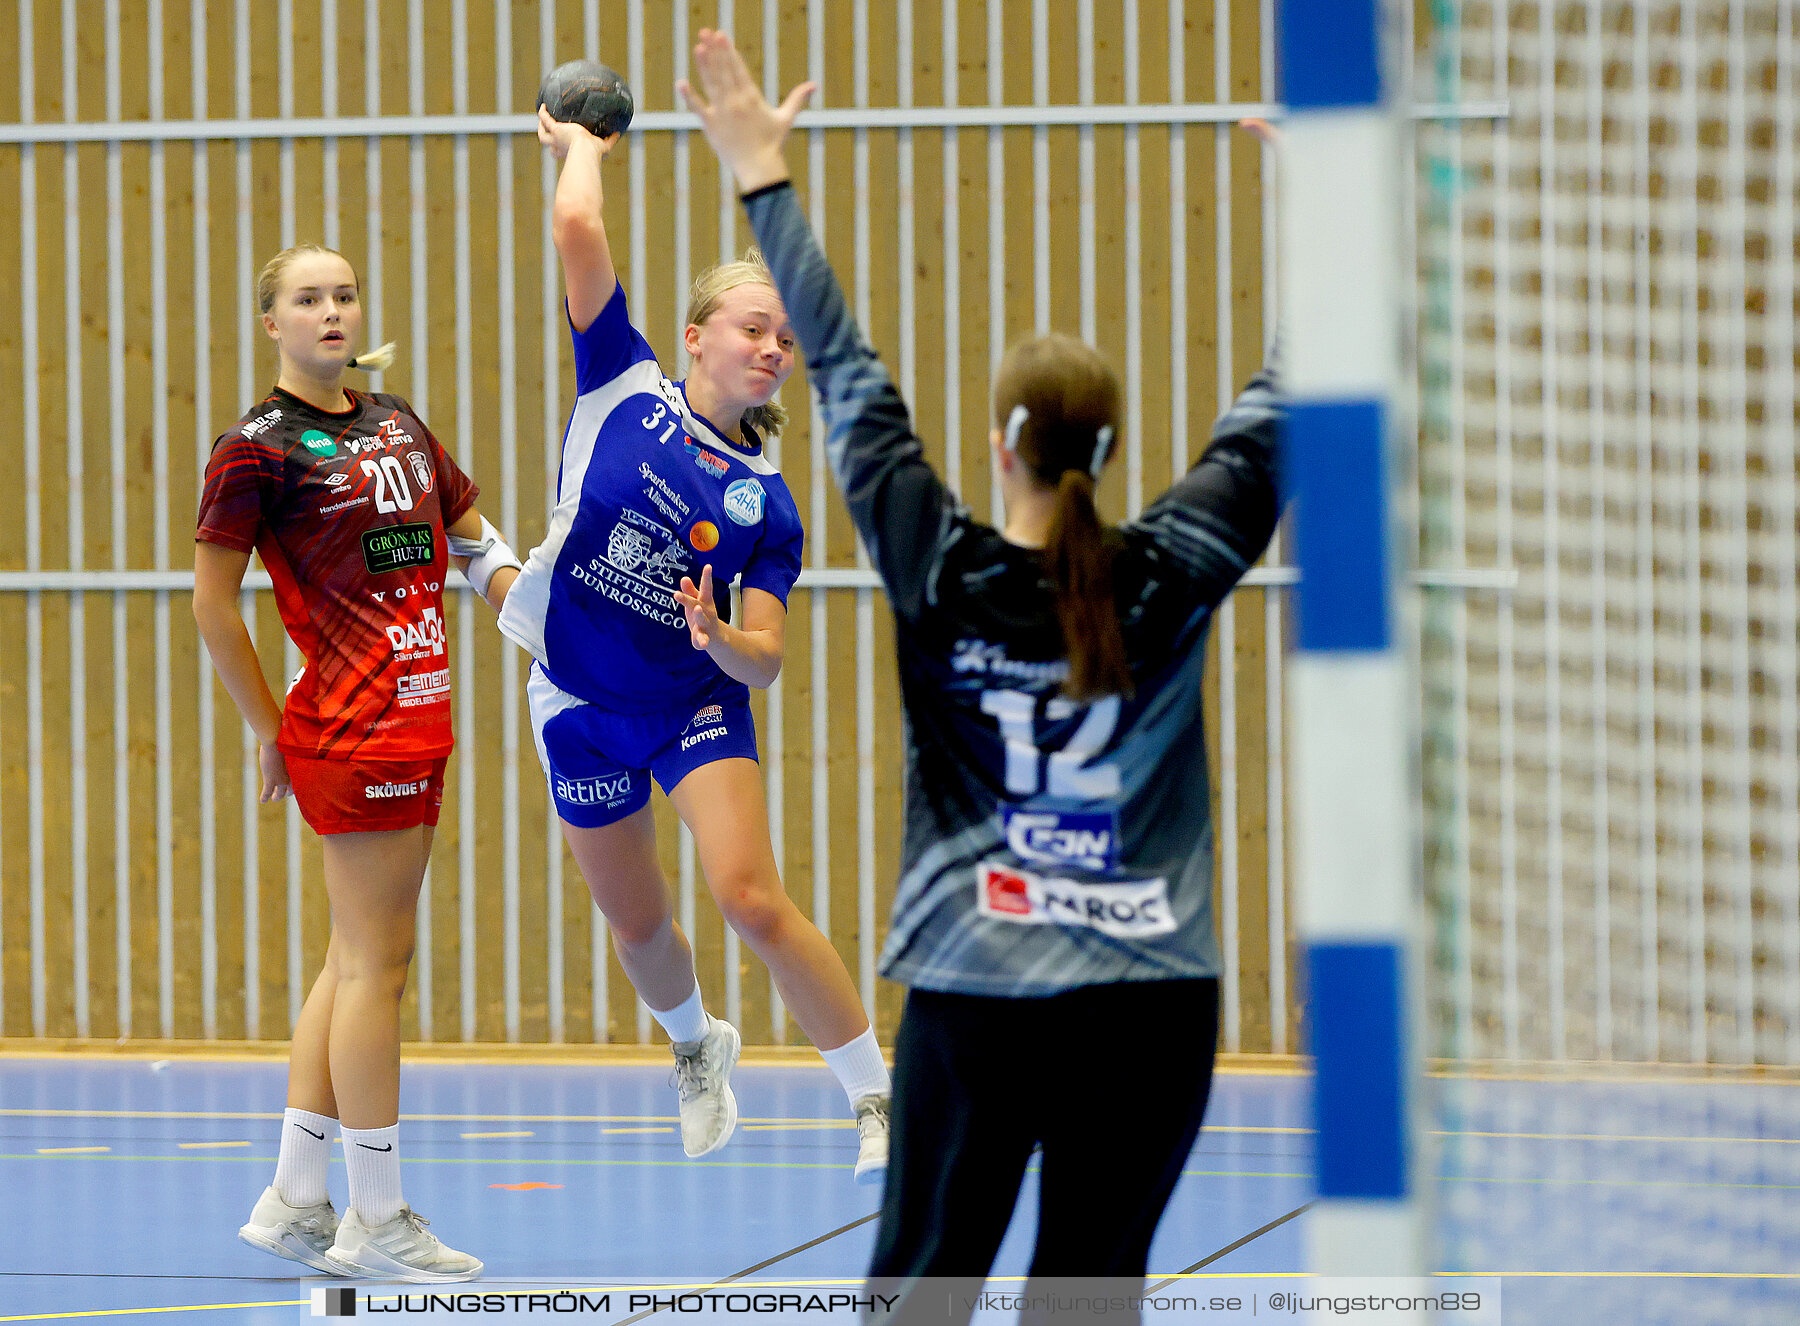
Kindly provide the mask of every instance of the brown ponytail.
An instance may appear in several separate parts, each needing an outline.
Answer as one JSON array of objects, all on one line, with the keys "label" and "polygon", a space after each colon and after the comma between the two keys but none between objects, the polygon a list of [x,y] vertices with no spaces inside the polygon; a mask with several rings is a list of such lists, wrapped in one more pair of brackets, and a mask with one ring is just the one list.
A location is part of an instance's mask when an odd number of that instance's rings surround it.
[{"label": "brown ponytail", "polygon": [[1057,591],[1057,611],[1069,657],[1069,670],[1063,693],[1073,700],[1088,701],[1108,695],[1130,695],[1133,685],[1114,596],[1112,566],[1116,550],[1116,533],[1101,524],[1096,507],[1094,481],[1087,471],[1072,468],[1064,471],[1058,484],[1055,511],[1043,554]]},{"label": "brown ponytail", "polygon": [[1056,593],[1056,607],[1070,669],[1062,691],[1068,698],[1087,702],[1108,695],[1130,695],[1134,689],[1113,589],[1113,563],[1119,542],[1117,532],[1101,523],[1095,502],[1095,480],[1115,447],[1120,418],[1120,392],[1116,376],[1095,350],[1071,336],[1052,335],[1018,343],[1007,352],[995,381],[996,413],[1009,442],[1036,482],[1056,489],[1054,514],[1042,556]]}]

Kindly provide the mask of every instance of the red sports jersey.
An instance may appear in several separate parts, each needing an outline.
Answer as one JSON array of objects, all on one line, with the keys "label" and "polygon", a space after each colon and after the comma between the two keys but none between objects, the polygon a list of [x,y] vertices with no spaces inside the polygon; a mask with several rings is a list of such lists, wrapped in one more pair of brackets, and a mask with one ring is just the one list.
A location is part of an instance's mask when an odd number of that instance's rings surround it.
[{"label": "red sports jersey", "polygon": [[283,622],[307,663],[286,697],[277,747],[286,754],[327,759],[422,759],[447,754],[452,746],[449,671],[442,611],[442,586],[449,561],[444,530],[471,507],[478,491],[402,397],[345,391],[352,407],[344,413],[326,413],[278,387],[214,444],[206,469],[196,538],[246,552],[256,549],[271,574]]}]

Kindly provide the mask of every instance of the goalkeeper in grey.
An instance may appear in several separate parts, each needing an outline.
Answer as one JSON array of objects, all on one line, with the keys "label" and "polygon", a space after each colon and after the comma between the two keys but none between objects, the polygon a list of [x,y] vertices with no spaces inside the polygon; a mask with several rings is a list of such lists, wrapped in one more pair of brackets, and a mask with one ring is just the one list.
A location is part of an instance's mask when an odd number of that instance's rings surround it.
[{"label": "goalkeeper in grey", "polygon": [[[1275,452],[1280,410],[1270,370],[1257,374],[1221,420],[1193,469],[1131,522],[1114,530],[1099,522],[1093,492],[1121,440],[1118,380],[1093,348],[1063,335],[1026,340],[1009,349],[995,379],[993,445],[1005,501],[1005,526],[996,530],[963,509],[927,461],[904,400],[857,326],[789,182],[781,148],[801,100],[770,106],[726,36],[702,31],[695,55],[704,95],[679,85],[740,188],[753,230],[797,331],[821,405],[829,464],[892,603],[908,748],[903,860],[880,972],[909,989],[895,1048],[894,1144],[871,1278],[984,1277],[1005,1231],[1033,1148],[1043,1149],[1034,1276],[1143,1276],[1155,1228],[1200,1130],[1216,1047],[1219,959],[1211,906],[1213,839],[1202,729],[1203,648],[1213,612],[1268,544],[1280,515]],[[927,1309],[943,1320],[941,1292]]]}]

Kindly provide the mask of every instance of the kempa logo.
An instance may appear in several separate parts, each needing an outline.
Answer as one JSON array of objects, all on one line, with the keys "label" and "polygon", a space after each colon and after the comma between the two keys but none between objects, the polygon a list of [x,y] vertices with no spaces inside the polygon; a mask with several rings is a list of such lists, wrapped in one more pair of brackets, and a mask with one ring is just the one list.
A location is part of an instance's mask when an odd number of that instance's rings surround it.
[{"label": "kempa logo", "polygon": [[557,799],[572,805],[610,805],[630,795],[633,787],[630,772],[622,772],[616,775],[579,779],[569,779],[559,775],[554,776],[554,793]]},{"label": "kempa logo", "polygon": [[301,441],[308,450],[322,457],[332,457],[336,455],[336,444],[328,435],[318,430],[309,429],[302,433]]},{"label": "kempa logo", "polygon": [[404,783],[395,783],[391,782],[378,785],[365,786],[365,799],[385,799],[414,796],[420,793],[426,786],[426,781],[415,781]]}]

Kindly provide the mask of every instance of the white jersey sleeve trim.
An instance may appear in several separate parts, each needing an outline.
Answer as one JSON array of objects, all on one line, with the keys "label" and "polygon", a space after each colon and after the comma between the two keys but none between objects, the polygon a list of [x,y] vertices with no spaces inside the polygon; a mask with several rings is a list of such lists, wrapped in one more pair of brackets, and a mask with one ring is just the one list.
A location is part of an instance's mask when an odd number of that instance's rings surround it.
[{"label": "white jersey sleeve trim", "polygon": [[640,360],[599,388],[578,398],[565,436],[559,496],[543,541],[530,551],[524,569],[508,593],[498,623],[503,634],[531,654],[540,664],[548,664],[545,640],[545,625],[557,560],[577,518],[584,484],[600,433],[611,413],[628,397],[646,393],[661,396],[662,373],[654,360]]}]

